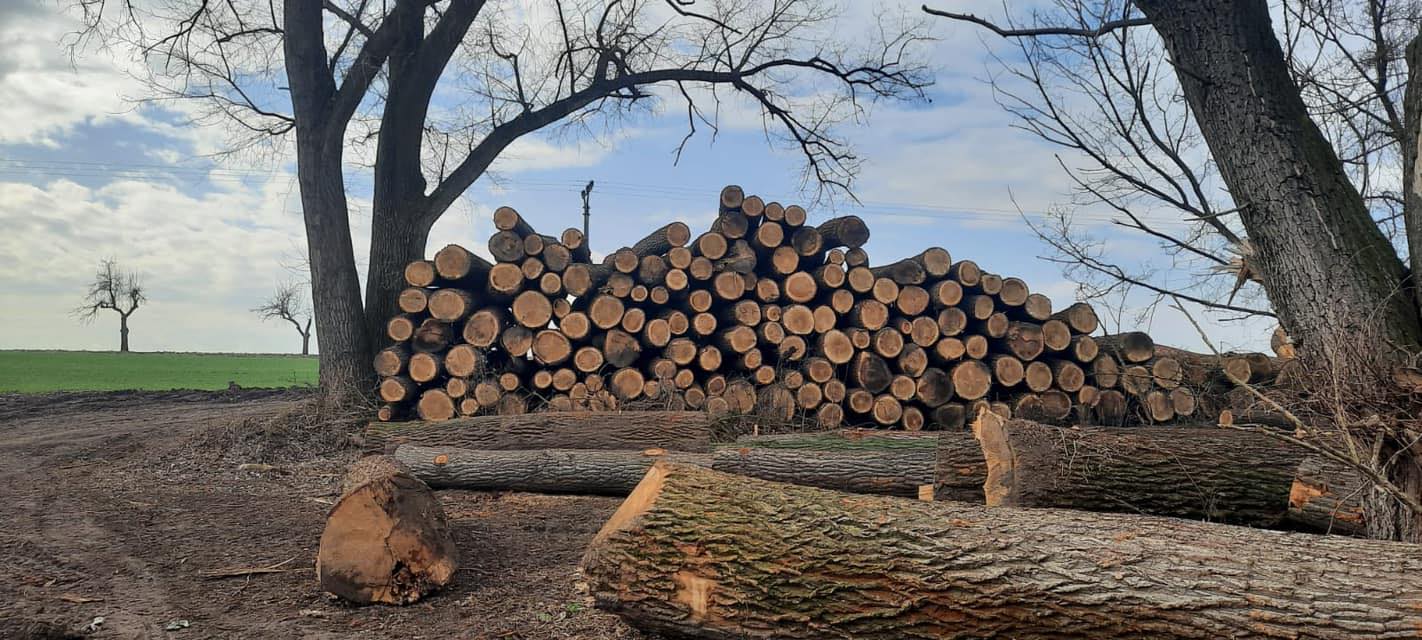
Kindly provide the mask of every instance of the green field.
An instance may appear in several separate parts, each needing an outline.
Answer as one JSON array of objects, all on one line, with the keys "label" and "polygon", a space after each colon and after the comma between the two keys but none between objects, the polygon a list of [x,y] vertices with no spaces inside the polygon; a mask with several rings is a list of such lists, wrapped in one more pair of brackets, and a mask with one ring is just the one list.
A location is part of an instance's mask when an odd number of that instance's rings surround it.
[{"label": "green field", "polygon": [[233,381],[245,388],[265,388],[315,385],[317,378],[317,357],[262,354],[138,353],[60,351],[0,351],[0,392],[40,392],[70,390],[158,390],[182,389],[223,390]]}]

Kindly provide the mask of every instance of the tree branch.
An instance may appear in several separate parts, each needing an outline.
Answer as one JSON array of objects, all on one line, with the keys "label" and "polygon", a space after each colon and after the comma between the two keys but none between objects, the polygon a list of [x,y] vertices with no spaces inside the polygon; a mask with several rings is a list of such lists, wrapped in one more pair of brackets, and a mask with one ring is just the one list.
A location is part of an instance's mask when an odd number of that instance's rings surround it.
[{"label": "tree branch", "polygon": [[923,5],[922,10],[931,15],[974,24],[984,27],[1002,37],[1008,38],[1050,36],[1075,36],[1089,38],[1096,38],[1116,30],[1139,26],[1149,26],[1149,20],[1143,17],[1119,19],[1105,22],[1094,28],[1078,27],[1058,27],[1006,28],[972,14],[950,12],[939,10]]}]

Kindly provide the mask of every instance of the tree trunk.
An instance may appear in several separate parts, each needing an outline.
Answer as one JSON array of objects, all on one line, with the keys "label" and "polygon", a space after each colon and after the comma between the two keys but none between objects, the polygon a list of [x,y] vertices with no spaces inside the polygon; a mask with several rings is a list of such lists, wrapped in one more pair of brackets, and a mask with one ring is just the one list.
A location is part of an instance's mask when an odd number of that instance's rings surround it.
[{"label": "tree trunk", "polygon": [[[1410,508],[1379,487],[1374,486],[1368,488],[1364,496],[1364,516],[1367,536],[1374,539],[1422,542],[1422,513],[1412,512]],[[1422,497],[1422,452],[1416,435],[1402,438],[1404,444],[1399,443],[1396,436],[1379,436],[1385,438],[1373,463],[1377,467],[1382,467],[1386,476],[1401,490],[1414,497]],[[1403,449],[1408,444],[1412,444],[1409,449]]]},{"label": "tree trunk", "polygon": [[422,143],[431,97],[453,51],[476,17],[483,3],[453,3],[437,28],[427,31],[422,8],[393,12],[386,18],[398,32],[386,65],[385,94],[375,156],[370,251],[366,283],[366,325],[372,351],[384,346],[381,324],[395,313],[388,305],[402,285],[402,274],[406,264],[424,257],[428,233],[445,209],[426,199],[426,183],[423,173]]},{"label": "tree trunk", "polygon": [[1286,516],[1296,470],[1309,452],[1261,434],[1215,428],[1160,427],[1107,428],[1057,428],[1023,420],[1006,421],[987,413],[974,426],[989,469],[984,489],[989,506],[1052,507],[1094,511],[1138,513],[1265,527],[1277,526]]},{"label": "tree trunk", "polygon": [[630,412],[548,412],[530,415],[488,416],[455,419],[437,423],[415,422],[370,423],[365,432],[367,447],[386,448],[401,444],[412,444],[490,450],[539,449],[612,449],[635,450],[658,448],[687,452],[710,452],[712,418],[704,412]]},{"label": "tree trunk", "polygon": [[301,355],[306,356],[310,355],[309,348],[310,350],[310,339],[311,335],[309,331],[302,333],[302,348]]},{"label": "tree trunk", "polygon": [[[321,345],[318,383],[325,394],[340,397],[366,393],[374,380],[369,365],[372,357],[353,250],[342,164],[345,122],[333,118],[330,109],[336,89],[330,74],[322,34],[323,8],[317,3],[294,2],[283,5],[285,28],[292,37],[284,38],[284,56],[296,125],[297,174],[305,227],[317,335]],[[392,311],[381,318],[382,322],[395,315]],[[397,274],[403,272],[403,263],[396,268]]]},{"label": "tree trunk", "polygon": [[1394,295],[1403,280],[1403,267],[1390,243],[1377,227],[1326,138],[1310,118],[1272,28],[1267,3],[1262,0],[1195,0],[1187,2],[1150,0],[1138,3],[1168,47],[1186,98],[1235,201],[1241,205],[1241,219],[1256,250],[1265,288],[1285,330],[1313,357],[1340,372],[1372,372],[1382,343],[1413,349],[1419,344],[1418,313],[1407,296]]},{"label": "tree trunk", "polygon": [[120,353],[126,353],[130,351],[129,344],[129,339],[128,314],[120,314],[121,321],[120,332]]},{"label": "tree trunk", "polygon": [[[1422,175],[1422,163],[1418,163],[1422,142],[1422,36],[1415,36],[1407,46],[1406,60],[1409,73],[1404,98],[1404,136],[1401,142],[1404,167],[1404,218],[1410,258],[1409,291],[1415,304],[1422,306],[1422,297],[1417,288],[1417,279],[1422,273]],[[1417,542],[1422,540],[1422,513],[1409,514],[1407,509],[1391,496],[1374,489],[1368,499],[1368,510],[1377,522],[1369,521],[1368,530],[1372,537],[1392,538]],[[1422,497],[1422,453],[1414,445],[1412,453],[1399,456],[1394,463],[1394,471],[1389,474],[1391,480],[1414,496]],[[1381,447],[1384,456],[1389,456],[1402,447],[1395,441]]]},{"label": "tree trunk", "polygon": [[708,454],[670,453],[664,449],[628,450],[547,449],[502,451],[475,450],[450,447],[428,447],[416,445],[399,445],[392,456],[408,468],[412,475],[433,487],[472,490],[502,490],[553,493],[570,493],[625,496],[634,488],[654,462],[661,460],[710,466],[711,460]]},{"label": "tree trunk", "polygon": [[1404,96],[1404,132],[1400,142],[1403,165],[1403,212],[1404,224],[1409,251],[1409,263],[1412,279],[1410,284],[1413,301],[1422,306],[1422,295],[1418,295],[1416,281],[1417,274],[1422,274],[1422,181],[1419,177],[1419,146],[1422,142],[1422,69],[1422,34],[1410,40],[1406,50],[1406,62],[1408,73]]},{"label": "tree trunk", "polygon": [[1067,511],[990,508],[948,501],[926,502],[843,493],[742,478],[692,466],[657,463],[591,542],[581,567],[595,605],[644,630],[692,638],[1019,638],[1208,638],[1215,637],[1410,638],[1422,628],[1422,555],[1412,545],[1264,531],[1134,515],[1088,515]]},{"label": "tree trunk", "polygon": [[343,495],[330,512],[320,542],[316,567],[318,580],[324,590],[357,603],[410,604],[453,579],[458,563],[458,553],[441,507],[428,486],[412,476],[397,462],[385,456],[371,456],[354,463],[343,482]]},{"label": "tree trunk", "polygon": [[[1377,384],[1390,365],[1401,364],[1407,352],[1417,352],[1422,324],[1411,296],[1395,294],[1404,282],[1404,268],[1389,240],[1380,231],[1327,139],[1309,116],[1272,28],[1267,3],[1262,0],[1203,0],[1168,2],[1151,0],[1137,3],[1163,37],[1187,99],[1234,201],[1241,205],[1241,218],[1256,251],[1265,289],[1285,331],[1300,344],[1300,355],[1316,370],[1338,372],[1335,387],[1365,389]],[[1368,518],[1373,536],[1422,540],[1422,514],[1393,518]],[[1422,496],[1422,474],[1414,463],[1393,466],[1392,473],[1418,475],[1392,478]],[[1379,496],[1368,507],[1386,512],[1404,508],[1389,497]]]},{"label": "tree trunk", "polygon": [[[377,198],[372,209],[370,251],[365,293],[365,317],[366,329],[371,337],[371,349],[377,350],[386,346],[384,323],[400,312],[393,305],[400,290],[404,288],[403,275],[404,265],[424,257],[431,222],[411,218],[407,201],[389,203]],[[418,183],[422,190],[424,182],[421,178]]]}]

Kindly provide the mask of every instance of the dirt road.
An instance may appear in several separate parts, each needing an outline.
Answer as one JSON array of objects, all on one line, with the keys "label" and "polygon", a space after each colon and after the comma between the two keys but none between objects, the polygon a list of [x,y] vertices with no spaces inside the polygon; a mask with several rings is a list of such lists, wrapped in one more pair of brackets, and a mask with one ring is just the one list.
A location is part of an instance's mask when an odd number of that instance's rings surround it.
[{"label": "dirt road", "polygon": [[[643,638],[610,616],[586,609],[577,590],[574,569],[583,546],[618,503],[617,499],[504,493],[440,492],[465,559],[454,587],[412,608],[350,607],[318,591],[311,568],[325,513],[336,494],[341,468],[355,453],[277,456],[280,471],[257,473],[238,470],[251,450],[225,445],[243,420],[290,410],[303,398],[295,392],[93,393],[0,397],[0,638]],[[206,580],[199,573],[229,567],[278,565],[284,573]]]}]

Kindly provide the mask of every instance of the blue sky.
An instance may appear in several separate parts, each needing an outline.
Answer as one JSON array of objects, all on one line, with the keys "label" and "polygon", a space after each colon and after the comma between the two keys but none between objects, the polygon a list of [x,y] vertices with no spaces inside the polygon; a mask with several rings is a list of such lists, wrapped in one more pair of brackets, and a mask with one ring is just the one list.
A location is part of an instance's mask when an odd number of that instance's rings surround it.
[{"label": "blue sky", "polygon": [[[296,278],[304,241],[292,165],[282,152],[215,163],[204,156],[223,147],[220,130],[184,126],[181,115],[132,103],[144,89],[126,73],[133,63],[120,55],[96,53],[72,61],[60,42],[74,25],[50,0],[0,1],[0,226],[9,232],[0,238],[0,348],[112,349],[116,342],[116,317],[83,325],[69,315],[99,260],[110,255],[143,275],[152,300],[133,317],[133,345],[136,350],[286,352],[300,347],[291,327],[261,320],[249,311],[280,281]],[[874,235],[867,249],[877,265],[938,245],[998,273],[1019,276],[1062,307],[1074,300],[1074,289],[1056,265],[1038,258],[1049,250],[1023,227],[1013,200],[1031,215],[1068,200],[1069,184],[1049,147],[1012,127],[981,78],[992,68],[977,33],[958,25],[940,24],[931,56],[938,80],[926,104],[881,104],[847,134],[864,163],[855,191],[862,203],[812,208],[812,221],[850,212],[866,219]],[[588,179],[595,180],[591,237],[599,254],[632,243],[657,225],[676,218],[702,230],[714,216],[719,188],[732,182],[771,201],[804,202],[799,186],[800,158],[780,140],[767,140],[755,115],[731,103],[714,140],[703,131],[673,165],[674,149],[685,133],[684,112],[647,115],[599,140],[543,136],[522,140],[434,227],[430,251],[452,241],[481,249],[492,230],[487,215],[498,205],[513,205],[546,234],[582,223],[578,192]],[[1128,316],[1125,327],[1149,330],[1162,342],[1201,349],[1199,338],[1177,311],[1162,309],[1141,326]],[[350,182],[356,252],[362,257],[368,241],[369,176],[353,169]],[[1120,256],[1148,258],[1158,250],[1150,241],[1110,230],[1103,212],[1084,212]],[[1265,347],[1269,323],[1211,325],[1216,340],[1226,346]]]}]

